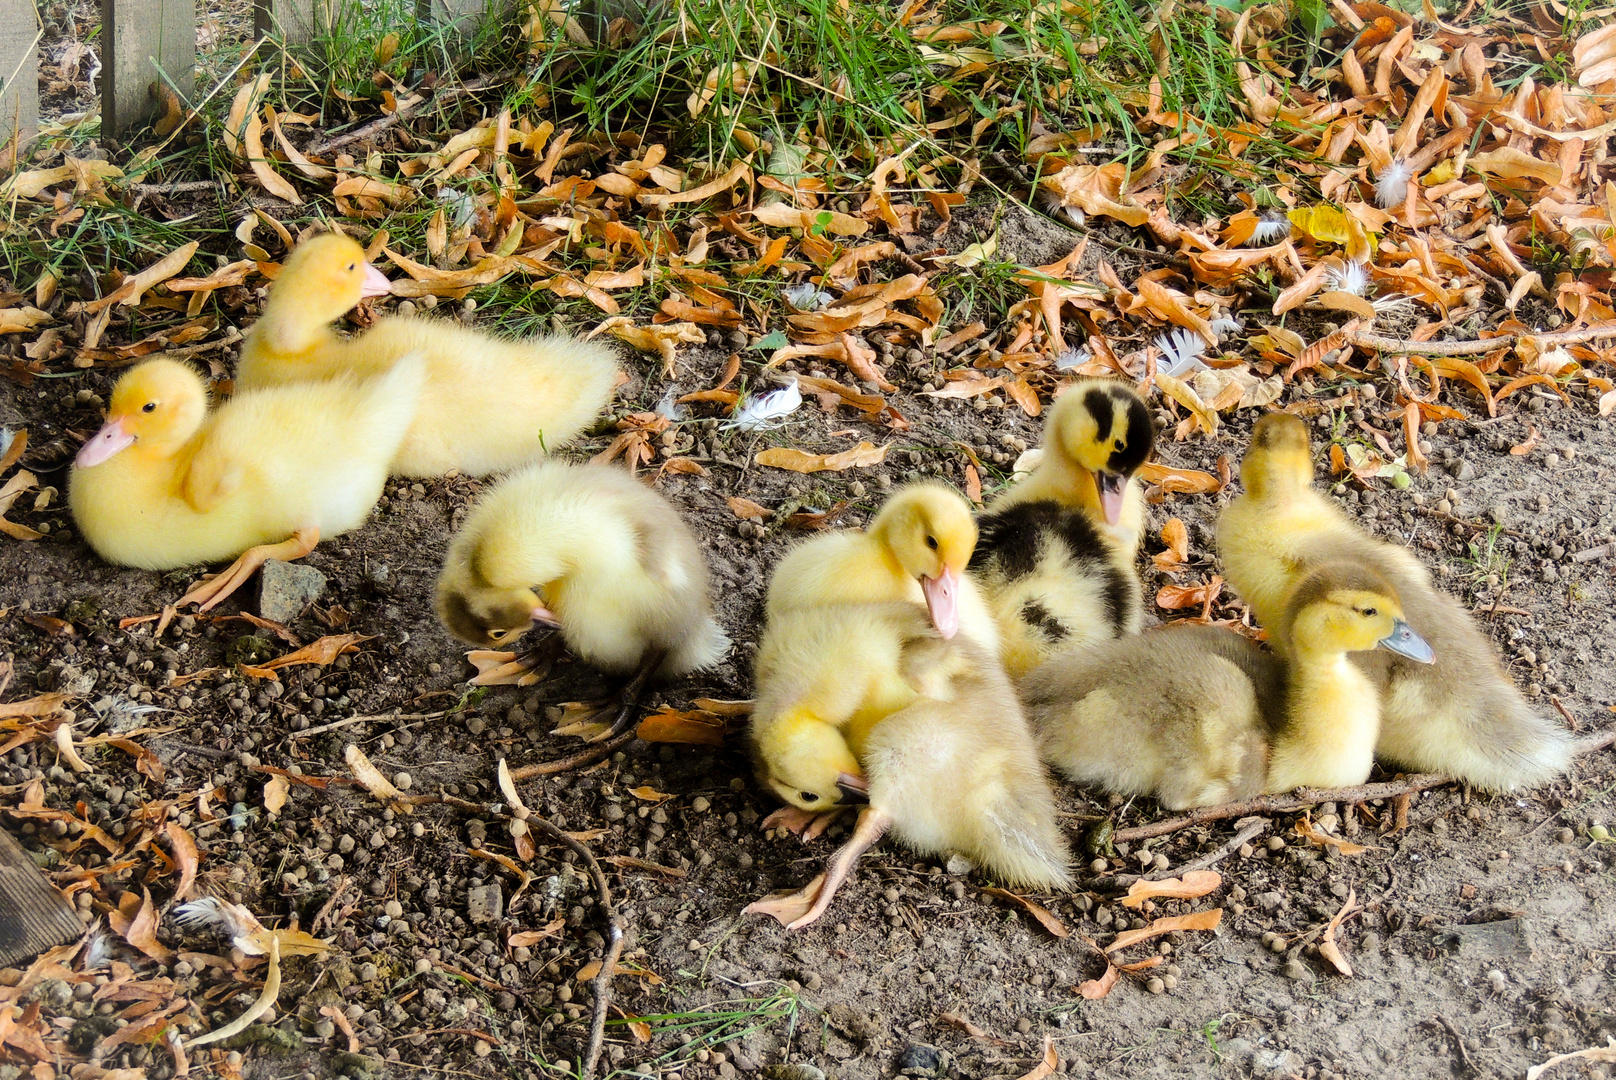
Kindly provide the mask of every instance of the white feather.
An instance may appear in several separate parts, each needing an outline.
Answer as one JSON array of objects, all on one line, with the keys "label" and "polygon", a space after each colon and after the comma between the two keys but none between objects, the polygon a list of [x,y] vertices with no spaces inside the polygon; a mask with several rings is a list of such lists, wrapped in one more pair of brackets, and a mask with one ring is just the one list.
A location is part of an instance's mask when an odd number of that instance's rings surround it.
[{"label": "white feather", "polygon": [[1332,290],[1345,292],[1362,297],[1367,291],[1370,281],[1366,265],[1355,261],[1348,261],[1344,267],[1338,269],[1332,268],[1328,274],[1328,282]]},{"label": "white feather", "polygon": [[1038,188],[1037,203],[1049,216],[1068,221],[1072,224],[1081,227],[1086,224],[1086,215],[1079,207],[1065,203],[1057,194],[1045,188]]},{"label": "white feather", "polygon": [[1210,327],[1213,332],[1221,341],[1239,333],[1244,328],[1241,319],[1226,316],[1210,321]]},{"label": "white feather", "polygon": [[656,414],[676,423],[685,419],[689,411],[675,401],[677,386],[669,386],[655,409]]},{"label": "white feather", "polygon": [[1085,347],[1081,348],[1064,350],[1054,358],[1054,364],[1058,371],[1066,371],[1081,367],[1092,360],[1092,353]]},{"label": "white feather", "polygon": [[1380,174],[1376,181],[1375,196],[1377,205],[1382,209],[1389,209],[1404,202],[1407,194],[1409,180],[1412,176],[1412,170],[1406,162],[1394,159]]},{"label": "white feather", "polygon": [[1292,226],[1288,219],[1282,216],[1265,216],[1256,224],[1247,245],[1261,245],[1274,242],[1288,235]]},{"label": "white feather", "polygon": [[1175,378],[1181,378],[1190,373],[1208,368],[1200,359],[1205,352],[1207,344],[1200,336],[1183,329],[1176,329],[1158,337],[1155,343],[1162,356],[1157,369]]},{"label": "white feather", "polygon": [[799,311],[818,311],[823,309],[834,299],[833,295],[810,282],[806,282],[786,287],[783,291],[783,295],[789,305]]},{"label": "white feather", "polygon": [[797,382],[794,378],[788,387],[746,401],[721,428],[755,431],[771,426],[800,407],[803,401]]}]

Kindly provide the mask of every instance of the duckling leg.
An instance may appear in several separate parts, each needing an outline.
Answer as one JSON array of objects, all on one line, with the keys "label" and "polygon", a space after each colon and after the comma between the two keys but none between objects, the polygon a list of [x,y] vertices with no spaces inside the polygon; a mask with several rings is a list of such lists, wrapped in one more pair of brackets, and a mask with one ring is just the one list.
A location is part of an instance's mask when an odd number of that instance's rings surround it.
[{"label": "duckling leg", "polygon": [[640,667],[626,684],[621,688],[601,711],[603,716],[616,706],[617,712],[612,724],[603,732],[586,740],[597,743],[616,738],[628,732],[634,723],[636,711],[647,683],[666,659],[667,650],[652,648],[644,654]]},{"label": "duckling leg", "polygon": [[758,913],[772,916],[789,930],[799,929],[816,921],[827,909],[836,891],[850,875],[859,857],[879,840],[892,823],[892,819],[882,811],[871,806],[861,811],[852,837],[828,860],[825,870],[797,893],[766,898],[749,905],[743,913]]},{"label": "duckling leg", "polygon": [[319,529],[310,527],[297,530],[290,539],[277,544],[261,545],[249,549],[225,570],[198,583],[178,601],[176,607],[198,602],[202,611],[211,609],[242,586],[269,559],[289,561],[304,557],[314,550],[319,540]]}]

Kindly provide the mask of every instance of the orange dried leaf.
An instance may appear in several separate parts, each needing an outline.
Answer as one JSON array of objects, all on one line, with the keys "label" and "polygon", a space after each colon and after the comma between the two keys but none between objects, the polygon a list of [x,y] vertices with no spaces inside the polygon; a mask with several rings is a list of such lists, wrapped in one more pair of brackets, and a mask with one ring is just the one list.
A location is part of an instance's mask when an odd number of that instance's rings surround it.
[{"label": "orange dried leaf", "polygon": [[1116,965],[1108,963],[1106,970],[1100,978],[1086,981],[1078,987],[1079,995],[1088,1000],[1100,1000],[1107,996],[1120,978],[1121,971]]},{"label": "orange dried leaf", "polygon": [[700,710],[680,710],[666,707],[641,721],[636,733],[639,738],[651,743],[669,743],[693,745],[722,746],[725,742],[726,725],[722,717]]},{"label": "orange dried leaf", "polygon": [[839,471],[856,467],[865,467],[877,464],[884,460],[887,447],[878,447],[867,441],[862,441],[855,447],[836,454],[827,455],[813,454],[790,448],[770,448],[758,453],[755,458],[756,464],[802,473],[814,473],[824,471]]},{"label": "orange dried leaf", "polygon": [[1058,918],[1046,908],[1027,898],[1001,888],[988,887],[981,890],[985,894],[1008,900],[1020,907],[1035,918],[1043,928],[1057,938],[1066,938],[1070,936],[1070,932]]},{"label": "orange dried leaf", "polygon": [[1220,908],[1179,916],[1160,918],[1141,929],[1120,933],[1104,950],[1109,953],[1171,932],[1189,930],[1214,930],[1220,924],[1223,912]]},{"label": "orange dried leaf", "polygon": [[1219,873],[1209,870],[1198,870],[1185,873],[1182,877],[1151,881],[1136,881],[1121,902],[1125,907],[1136,908],[1148,899],[1159,897],[1182,899],[1198,898],[1211,892],[1221,885],[1222,879]]},{"label": "orange dried leaf", "polygon": [[1214,576],[1210,581],[1196,585],[1178,585],[1170,584],[1162,587],[1156,597],[1156,605],[1166,610],[1206,607],[1222,593],[1223,581],[1220,576]]},{"label": "orange dried leaf", "polygon": [[1022,1076],[1018,1080],[1044,1080],[1058,1071],[1060,1060],[1053,1044],[1051,1036],[1045,1034],[1042,1055],[1038,1064],[1030,1071]]},{"label": "orange dried leaf", "polygon": [[1158,570],[1166,571],[1176,568],[1187,559],[1189,538],[1186,526],[1181,519],[1175,517],[1169,519],[1161,531],[1161,539],[1166,546],[1166,550],[1153,556],[1153,562]]},{"label": "orange dried leaf", "polygon": [[1526,439],[1509,450],[1510,455],[1523,456],[1530,454],[1538,445],[1540,440],[1540,434],[1534,425],[1529,425],[1529,433]]},{"label": "orange dried leaf", "polygon": [[559,936],[565,928],[565,918],[558,918],[536,930],[521,931],[511,935],[507,943],[511,948],[524,947],[530,947],[546,939]]},{"label": "orange dried leaf", "polygon": [[737,517],[748,520],[766,520],[774,516],[774,511],[770,510],[751,500],[736,496],[731,496],[726,499],[727,505]]},{"label": "orange dried leaf", "polygon": [[1355,908],[1356,895],[1354,888],[1349,888],[1349,893],[1342,906],[1331,919],[1324,932],[1319,947],[1319,953],[1323,956],[1343,975],[1350,978],[1354,973],[1350,963],[1342,952],[1336,939],[1336,933],[1345,917]]},{"label": "orange dried leaf", "polygon": [[1295,831],[1298,835],[1320,846],[1328,845],[1335,848],[1343,855],[1356,855],[1373,849],[1367,846],[1349,842],[1318,829],[1304,816],[1295,823]]}]

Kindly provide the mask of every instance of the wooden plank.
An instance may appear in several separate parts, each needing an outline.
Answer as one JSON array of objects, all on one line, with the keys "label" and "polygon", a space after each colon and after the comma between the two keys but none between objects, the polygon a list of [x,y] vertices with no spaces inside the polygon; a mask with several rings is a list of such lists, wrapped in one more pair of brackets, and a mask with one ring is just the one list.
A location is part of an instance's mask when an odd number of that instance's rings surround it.
[{"label": "wooden plank", "polygon": [[102,0],[102,24],[105,47],[103,58],[103,128],[119,139],[150,119],[156,110],[149,87],[166,73],[166,81],[189,103],[193,89],[196,30],[196,0]]},{"label": "wooden plank", "polygon": [[5,828],[0,828],[0,967],[17,966],[50,948],[80,939],[86,928],[72,906],[47,880],[29,855]]},{"label": "wooden plank", "polygon": [[329,34],[333,7],[331,0],[254,0],[254,35],[258,38],[273,34],[277,36],[289,46],[306,47],[319,37]]},{"label": "wooden plank", "polygon": [[424,20],[453,26],[457,32],[469,38],[479,30],[486,18],[496,16],[515,5],[499,0],[417,0],[417,18]]},{"label": "wooden plank", "polygon": [[0,160],[6,159],[13,137],[20,135],[19,144],[31,138],[37,130],[38,102],[38,50],[40,21],[32,0],[0,0]]}]

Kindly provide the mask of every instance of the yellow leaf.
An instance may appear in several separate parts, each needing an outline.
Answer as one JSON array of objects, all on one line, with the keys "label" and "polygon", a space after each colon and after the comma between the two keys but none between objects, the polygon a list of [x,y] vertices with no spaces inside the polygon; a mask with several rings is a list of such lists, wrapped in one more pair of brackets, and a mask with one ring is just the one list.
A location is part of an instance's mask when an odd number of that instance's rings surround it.
[{"label": "yellow leaf", "polygon": [[1121,901],[1124,907],[1135,908],[1143,904],[1145,900],[1157,897],[1181,899],[1195,898],[1206,895],[1221,885],[1221,875],[1214,871],[1207,870],[1187,871],[1182,877],[1153,881],[1140,880],[1135,882]]},{"label": "yellow leaf", "polygon": [[1471,168],[1482,173],[1507,179],[1530,178],[1553,187],[1561,182],[1563,174],[1559,164],[1508,146],[1502,146],[1490,151],[1470,156],[1468,163]]},{"label": "yellow leaf", "polygon": [[880,463],[884,459],[887,447],[877,447],[867,441],[862,441],[855,447],[837,454],[827,455],[817,455],[790,448],[770,448],[759,453],[755,459],[758,464],[802,473],[813,473],[823,471],[838,471],[854,467],[864,467]]}]

